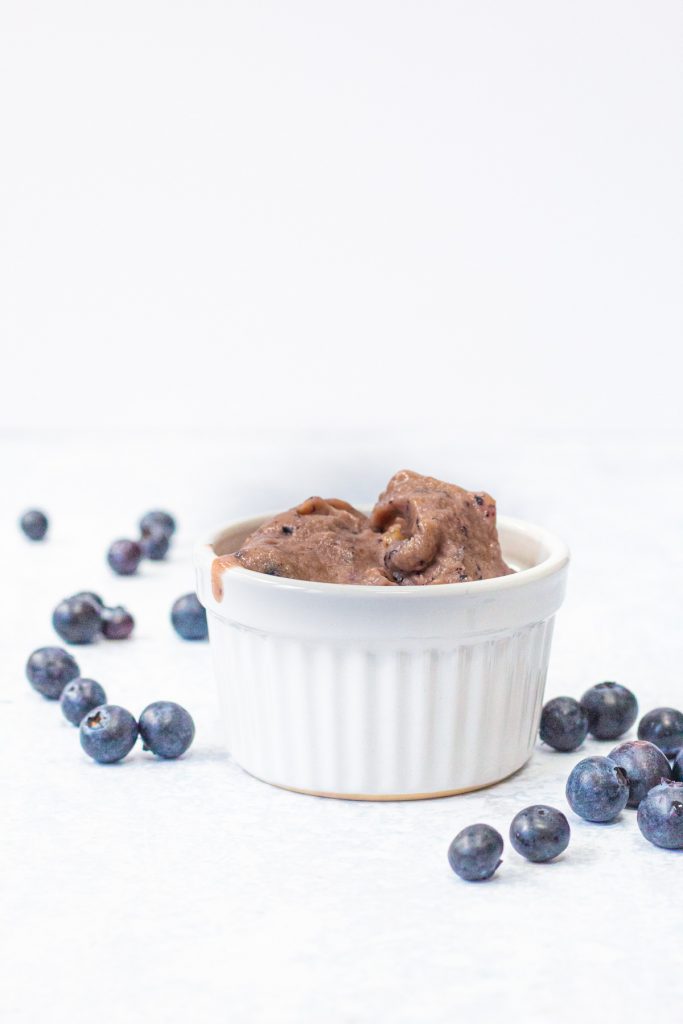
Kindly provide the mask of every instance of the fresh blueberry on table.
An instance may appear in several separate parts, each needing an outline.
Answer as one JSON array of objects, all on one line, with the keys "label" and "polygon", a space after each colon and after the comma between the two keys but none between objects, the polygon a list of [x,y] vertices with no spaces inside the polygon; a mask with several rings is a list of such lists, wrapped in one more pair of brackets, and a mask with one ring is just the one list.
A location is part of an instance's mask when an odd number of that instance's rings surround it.
[{"label": "fresh blueberry on table", "polygon": [[131,634],[134,628],[135,622],[133,617],[122,605],[114,608],[104,608],[102,611],[102,621],[101,630],[104,637],[113,640],[119,640],[128,638]]},{"label": "fresh blueberry on table", "polygon": [[672,766],[672,778],[677,781],[683,781],[683,749],[681,749],[674,760]]},{"label": "fresh blueberry on table", "polygon": [[449,846],[448,861],[453,871],[460,877],[468,881],[480,881],[490,878],[502,862],[501,857],[504,845],[502,837],[499,832],[487,824],[478,823],[466,827],[458,833]]},{"label": "fresh blueberry on table", "polygon": [[80,676],[79,666],[71,654],[59,647],[50,646],[37,649],[29,657],[26,666],[26,675],[32,687],[46,698],[54,700],[59,699],[65,686],[72,680]]},{"label": "fresh blueberry on table", "polygon": [[660,749],[650,742],[639,740],[625,742],[613,749],[608,757],[626,772],[629,788],[628,806],[637,807],[650,790],[663,780],[671,778],[671,768],[669,762]]},{"label": "fresh blueberry on table", "polygon": [[549,861],[557,857],[567,848],[570,838],[570,827],[566,816],[558,809],[545,805],[533,805],[522,810],[514,817],[510,827],[510,841],[516,851],[531,862],[540,863]]},{"label": "fresh blueberry on table", "polygon": [[101,609],[104,608],[104,602],[100,595],[94,592],[88,591],[83,591],[73,595],[72,597],[90,600],[97,607]]},{"label": "fresh blueberry on table", "polygon": [[540,737],[543,742],[559,751],[568,752],[577,749],[585,740],[588,730],[588,717],[578,701],[570,697],[562,696],[551,699],[546,704],[542,711],[540,725]]},{"label": "fresh blueberry on table", "polygon": [[144,557],[156,561],[163,560],[167,555],[170,545],[170,535],[162,529],[158,527],[153,527],[147,532],[141,534],[140,544]]},{"label": "fresh blueberry on table", "polygon": [[146,513],[140,521],[139,526],[142,536],[154,530],[160,530],[166,534],[169,538],[175,533],[176,527],[176,523],[174,517],[167,512],[162,510],[153,510]]},{"label": "fresh blueberry on table", "polygon": [[45,536],[49,525],[47,517],[41,510],[35,509],[25,511],[20,518],[19,523],[21,529],[27,538],[33,541],[41,541]]},{"label": "fresh blueberry on table", "polygon": [[659,748],[669,758],[674,758],[683,747],[683,712],[670,707],[660,707],[649,712],[641,718],[638,728],[638,738],[649,741]]},{"label": "fresh blueberry on table", "polygon": [[119,575],[132,575],[136,573],[143,554],[140,544],[135,541],[120,538],[112,543],[107,554],[107,561],[112,570]]},{"label": "fresh blueberry on table", "polygon": [[568,779],[566,787],[566,795],[569,805],[576,814],[588,821],[595,822],[608,822],[616,818],[626,805],[629,798],[629,786],[625,770],[606,757],[594,756],[582,760],[573,769]]},{"label": "fresh blueberry on table", "polygon": [[157,701],[146,707],[140,716],[138,724],[139,732],[143,742],[143,749],[148,750],[160,757],[167,759],[173,759],[181,756],[190,746],[194,738],[195,730],[193,719],[185,709],[176,703],[168,701]]},{"label": "fresh blueberry on table", "polygon": [[132,715],[121,706],[105,704],[94,709],[83,717],[80,723],[80,742],[86,754],[100,763],[112,763],[120,760],[128,754],[135,744],[138,733],[137,723]]},{"label": "fresh blueberry on table", "polygon": [[654,845],[668,849],[683,849],[683,782],[679,781],[664,780],[662,783],[653,788],[641,802],[638,809],[637,818],[638,825],[643,835]]},{"label": "fresh blueberry on table", "polygon": [[194,593],[189,593],[180,597],[174,602],[171,612],[171,620],[174,628],[178,635],[187,640],[202,640],[208,637],[208,629],[206,611]]},{"label": "fresh blueberry on table", "polygon": [[94,680],[83,678],[76,678],[67,684],[61,694],[60,704],[63,715],[71,724],[78,726],[85,715],[97,707],[106,703],[106,694],[102,686]]},{"label": "fresh blueberry on table", "polygon": [[588,717],[589,733],[597,739],[616,739],[623,735],[635,722],[638,712],[638,703],[633,693],[623,686],[615,682],[601,682],[588,689],[581,698],[581,705]]},{"label": "fresh blueberry on table", "polygon": [[92,642],[99,634],[101,626],[101,613],[99,607],[89,598],[74,596],[65,599],[58,604],[54,610],[52,619],[53,627],[64,641],[74,644],[84,644]]}]

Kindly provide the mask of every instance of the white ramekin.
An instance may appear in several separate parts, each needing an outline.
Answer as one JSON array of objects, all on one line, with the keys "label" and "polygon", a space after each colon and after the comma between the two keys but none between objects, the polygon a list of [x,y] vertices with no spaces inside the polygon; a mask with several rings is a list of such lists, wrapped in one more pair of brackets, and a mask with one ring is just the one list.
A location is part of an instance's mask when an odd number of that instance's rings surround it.
[{"label": "white ramekin", "polygon": [[498,525],[504,557],[519,572],[505,577],[474,582],[420,587],[379,587],[299,581],[260,574],[241,567],[231,568],[222,575],[222,596],[212,590],[212,565],[216,555],[232,551],[268,516],[261,516],[229,525],[196,550],[197,592],[208,613],[210,640],[230,753],[247,772],[269,783],[307,793],[355,799],[414,799],[459,793],[490,785],[518,770],[530,758],[536,738],[549,658],[554,618],[564,596],[569,555],[567,546],[542,528],[501,516]]}]

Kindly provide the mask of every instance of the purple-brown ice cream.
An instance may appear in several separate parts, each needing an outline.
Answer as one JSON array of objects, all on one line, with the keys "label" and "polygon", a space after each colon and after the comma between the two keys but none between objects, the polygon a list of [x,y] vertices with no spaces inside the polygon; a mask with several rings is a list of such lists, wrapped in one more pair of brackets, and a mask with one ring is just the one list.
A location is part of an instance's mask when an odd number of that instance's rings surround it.
[{"label": "purple-brown ice cream", "polygon": [[463,582],[502,576],[512,572],[502,558],[496,524],[496,503],[486,492],[469,492],[458,486],[405,470],[394,475],[369,516],[372,531],[381,531],[385,546],[383,566],[392,581],[401,585]]},{"label": "purple-brown ice cream", "polygon": [[440,584],[478,580],[507,575],[513,571],[502,559],[497,532],[495,502],[486,492],[475,492],[403,469],[392,477],[369,517],[339,499],[309,498],[298,506],[274,517],[248,536],[236,553],[216,558],[214,568],[214,589],[220,597],[220,574],[233,564],[266,574],[302,580],[382,586]]}]

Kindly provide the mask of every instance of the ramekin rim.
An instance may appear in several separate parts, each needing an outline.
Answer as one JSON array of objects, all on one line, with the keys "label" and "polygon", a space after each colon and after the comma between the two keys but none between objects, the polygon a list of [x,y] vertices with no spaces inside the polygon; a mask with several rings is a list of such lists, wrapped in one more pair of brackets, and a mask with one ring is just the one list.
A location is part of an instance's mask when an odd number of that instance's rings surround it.
[{"label": "ramekin rim", "polygon": [[[503,576],[480,580],[420,586],[373,586],[365,584],[333,583],[274,576],[238,566],[229,569],[230,578],[245,584],[278,589],[282,591],[290,590],[331,595],[354,595],[369,597],[372,593],[379,596],[370,599],[399,600],[424,600],[435,597],[477,594],[511,590],[531,584],[562,570],[570,560],[569,546],[553,533],[545,528],[516,517],[498,516],[498,524],[534,538],[549,550],[547,557],[534,566]],[[265,521],[277,513],[263,513],[237,519],[211,531],[209,539],[197,543],[195,547],[195,565],[210,572],[210,566],[216,556],[213,546],[219,537],[227,531],[258,519]],[[401,598],[387,596],[400,594]]]}]

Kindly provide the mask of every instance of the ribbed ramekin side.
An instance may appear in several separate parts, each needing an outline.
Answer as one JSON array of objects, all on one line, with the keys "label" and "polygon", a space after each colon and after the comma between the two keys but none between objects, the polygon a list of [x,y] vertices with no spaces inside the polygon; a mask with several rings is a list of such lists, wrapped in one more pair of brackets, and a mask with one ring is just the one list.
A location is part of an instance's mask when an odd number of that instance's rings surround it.
[{"label": "ribbed ramekin side", "polygon": [[227,745],[235,760],[251,773],[274,784],[322,793],[364,796],[416,796],[485,786],[512,773],[528,760],[535,741],[547,670],[553,618],[504,635],[460,644],[432,646],[422,642],[389,647],[309,641],[250,631],[210,615],[214,662],[226,724]]}]

